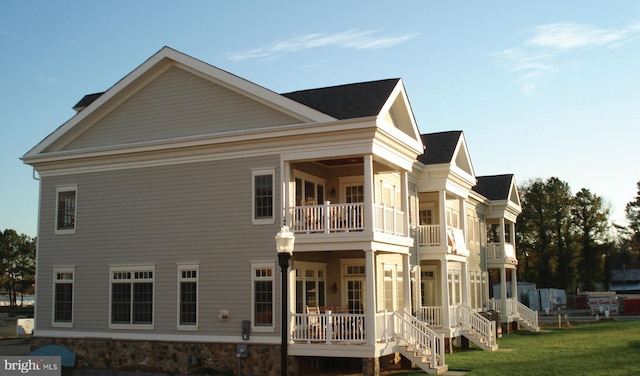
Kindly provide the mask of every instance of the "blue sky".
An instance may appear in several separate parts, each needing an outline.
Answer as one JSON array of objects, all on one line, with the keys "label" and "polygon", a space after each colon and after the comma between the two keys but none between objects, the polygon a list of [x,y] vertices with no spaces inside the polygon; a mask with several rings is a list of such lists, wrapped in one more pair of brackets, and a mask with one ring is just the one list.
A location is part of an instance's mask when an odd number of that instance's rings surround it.
[{"label": "blue sky", "polygon": [[2,166],[0,229],[11,228],[35,237],[37,225],[38,182],[32,179],[32,170],[18,159],[75,113],[71,108],[85,94],[104,91],[166,45],[277,92],[281,92],[387,78],[403,78],[421,133],[463,129],[477,175],[515,173],[518,181],[556,176],[569,183],[574,193],[584,187],[611,203],[615,221],[622,222],[624,205],[635,198],[640,177],[640,1],[392,1],[157,1],[41,1],[7,0],[0,3],[0,162]]}]

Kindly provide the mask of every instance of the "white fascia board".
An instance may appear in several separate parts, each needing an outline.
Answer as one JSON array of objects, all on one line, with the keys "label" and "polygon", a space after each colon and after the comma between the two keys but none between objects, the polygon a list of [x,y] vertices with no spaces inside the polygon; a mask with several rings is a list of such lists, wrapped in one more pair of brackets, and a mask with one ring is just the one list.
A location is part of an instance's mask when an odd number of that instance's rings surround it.
[{"label": "white fascia board", "polygon": [[422,145],[419,129],[411,106],[407,95],[404,86],[402,79],[399,79],[396,85],[387,99],[380,112],[379,115],[389,112],[395,101],[398,96],[401,96],[404,102],[405,106],[409,113],[409,119],[411,123],[413,131],[413,138],[403,132],[402,133],[408,137],[418,141]]},{"label": "white fascia board", "polygon": [[405,155],[400,154],[397,150],[392,148],[388,145],[379,141],[376,138],[373,142],[372,154],[381,158],[406,171],[412,171],[413,161],[416,159]]},{"label": "white fascia board", "polygon": [[173,64],[166,64],[165,68],[158,70],[153,78],[176,63],[182,64],[182,68],[189,68],[192,73],[201,73],[200,75],[239,93],[243,94],[281,111],[298,118],[303,122],[325,122],[336,121],[337,119],[294,101],[253,83],[168,47],[164,47],[106,91],[89,106],[75,115],[24,155],[23,160],[36,156],[80,122],[91,115],[108,101],[155,67],[162,63],[166,59],[173,60]]}]

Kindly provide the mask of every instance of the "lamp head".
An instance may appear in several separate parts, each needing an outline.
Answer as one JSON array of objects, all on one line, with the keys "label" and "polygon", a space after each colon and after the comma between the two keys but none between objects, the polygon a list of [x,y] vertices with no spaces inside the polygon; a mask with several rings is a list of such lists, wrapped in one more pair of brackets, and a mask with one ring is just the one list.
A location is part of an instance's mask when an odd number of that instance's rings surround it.
[{"label": "lamp head", "polygon": [[293,253],[295,238],[294,234],[290,231],[288,225],[282,226],[281,231],[277,233],[275,237],[276,243],[276,249],[278,253],[287,253],[290,255]]}]

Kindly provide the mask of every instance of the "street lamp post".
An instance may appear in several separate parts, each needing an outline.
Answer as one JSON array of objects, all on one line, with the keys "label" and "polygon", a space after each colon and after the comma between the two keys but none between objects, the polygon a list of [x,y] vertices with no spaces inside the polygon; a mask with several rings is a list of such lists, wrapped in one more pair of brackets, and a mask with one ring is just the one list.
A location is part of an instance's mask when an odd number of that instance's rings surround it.
[{"label": "street lamp post", "polygon": [[275,236],[277,253],[282,274],[281,287],[282,285],[281,310],[281,376],[287,376],[288,362],[287,356],[289,327],[288,322],[288,270],[293,251],[295,239],[294,235],[285,224]]}]

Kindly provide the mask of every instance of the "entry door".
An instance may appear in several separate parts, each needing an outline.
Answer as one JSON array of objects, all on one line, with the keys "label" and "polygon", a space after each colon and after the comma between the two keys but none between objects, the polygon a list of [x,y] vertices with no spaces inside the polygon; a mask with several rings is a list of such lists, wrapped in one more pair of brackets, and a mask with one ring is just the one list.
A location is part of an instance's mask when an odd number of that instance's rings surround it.
[{"label": "entry door", "polygon": [[351,277],[345,279],[346,289],[346,296],[347,306],[349,310],[349,313],[358,314],[363,314],[365,310],[365,278],[355,278]]},{"label": "entry door", "polygon": [[435,306],[436,304],[435,298],[436,290],[436,283],[435,272],[432,270],[424,270],[421,272],[422,306]]}]

